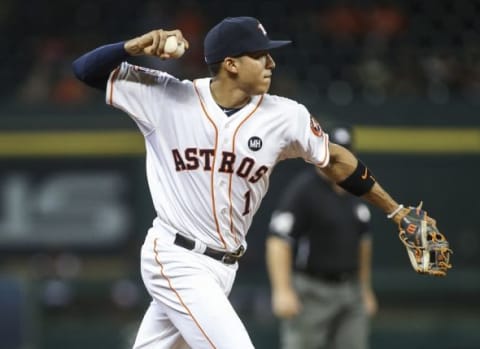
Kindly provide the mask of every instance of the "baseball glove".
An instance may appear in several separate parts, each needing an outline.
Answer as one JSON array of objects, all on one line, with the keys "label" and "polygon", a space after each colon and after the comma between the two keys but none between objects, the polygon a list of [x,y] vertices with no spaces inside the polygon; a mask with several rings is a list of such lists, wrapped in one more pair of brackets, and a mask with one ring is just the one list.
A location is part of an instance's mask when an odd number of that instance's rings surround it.
[{"label": "baseball glove", "polygon": [[418,207],[408,207],[408,213],[399,221],[399,237],[406,248],[410,261],[414,270],[419,273],[437,276],[446,276],[447,270],[451,268],[450,257],[453,252],[449,247],[449,244],[445,237],[437,228],[434,220],[428,217],[426,211],[422,210],[422,201]]}]

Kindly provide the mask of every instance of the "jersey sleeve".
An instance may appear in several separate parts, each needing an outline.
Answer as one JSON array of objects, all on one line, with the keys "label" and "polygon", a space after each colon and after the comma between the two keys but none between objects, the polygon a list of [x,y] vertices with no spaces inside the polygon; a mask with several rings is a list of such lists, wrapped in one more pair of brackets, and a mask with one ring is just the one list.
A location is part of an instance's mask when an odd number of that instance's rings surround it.
[{"label": "jersey sleeve", "polygon": [[303,158],[306,162],[311,163],[318,167],[324,167],[328,165],[330,159],[329,148],[328,149],[329,141],[328,134],[323,131],[320,125],[317,121],[308,111],[303,105],[297,104],[297,107],[291,120],[292,124],[289,129],[291,132],[290,144],[284,151],[283,158],[294,158],[298,157]]},{"label": "jersey sleeve", "polygon": [[124,62],[116,69],[111,73],[108,81],[106,93],[106,103],[114,107],[124,111],[136,122],[143,134],[149,134],[159,123],[161,115],[159,107],[163,105],[166,93],[167,86],[177,79],[167,73],[137,66]]},{"label": "jersey sleeve", "polygon": [[308,186],[306,185],[305,178],[300,176],[291,184],[281,198],[278,205],[272,214],[269,226],[269,235],[273,235],[281,238],[293,244],[301,235],[305,233],[310,221],[309,214],[309,208],[305,197]]}]

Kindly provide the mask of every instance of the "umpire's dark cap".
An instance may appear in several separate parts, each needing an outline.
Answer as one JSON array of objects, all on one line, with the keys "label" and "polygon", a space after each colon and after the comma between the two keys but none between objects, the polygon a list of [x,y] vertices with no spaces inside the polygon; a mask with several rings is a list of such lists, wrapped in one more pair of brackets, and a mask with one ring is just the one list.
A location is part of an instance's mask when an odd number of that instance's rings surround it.
[{"label": "umpire's dark cap", "polygon": [[212,28],[207,34],[204,41],[204,50],[205,60],[207,64],[211,64],[220,62],[226,57],[236,57],[247,53],[251,53],[259,51],[265,51],[283,46],[292,43],[288,40],[281,41],[269,39],[265,30],[261,23],[256,18],[250,17],[228,17],[223,20]]}]

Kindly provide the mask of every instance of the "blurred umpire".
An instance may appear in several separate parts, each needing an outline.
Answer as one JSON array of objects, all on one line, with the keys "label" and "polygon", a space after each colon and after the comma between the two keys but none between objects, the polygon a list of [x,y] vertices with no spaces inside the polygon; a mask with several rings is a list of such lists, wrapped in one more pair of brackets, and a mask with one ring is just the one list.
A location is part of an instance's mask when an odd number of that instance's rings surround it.
[{"label": "blurred umpire", "polygon": [[[365,204],[322,176],[321,172],[312,168],[294,178],[287,188],[272,216],[266,246],[267,269],[270,277],[272,293],[272,305],[274,314],[281,319],[281,349],[368,349],[369,317],[376,312],[377,305],[370,278],[371,268],[371,238],[369,233],[370,211]],[[352,150],[352,134],[347,127],[336,127],[329,132],[331,142],[339,144]]]}]

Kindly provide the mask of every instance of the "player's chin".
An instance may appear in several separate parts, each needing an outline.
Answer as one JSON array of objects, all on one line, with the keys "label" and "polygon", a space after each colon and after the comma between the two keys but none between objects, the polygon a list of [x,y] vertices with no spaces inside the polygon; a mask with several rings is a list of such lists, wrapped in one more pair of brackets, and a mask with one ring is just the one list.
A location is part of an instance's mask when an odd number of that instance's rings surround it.
[{"label": "player's chin", "polygon": [[268,78],[264,78],[258,85],[258,94],[263,94],[268,92],[270,88],[271,84],[271,79],[269,76]]}]

